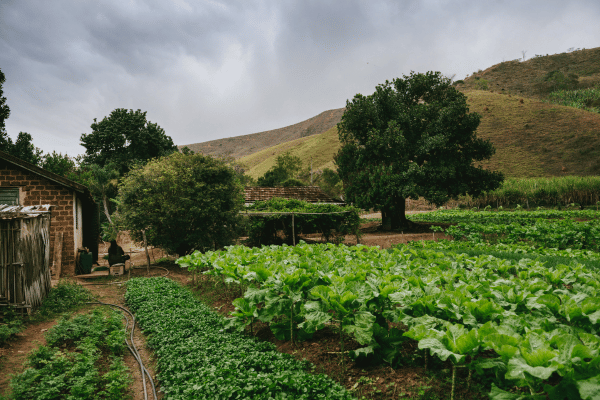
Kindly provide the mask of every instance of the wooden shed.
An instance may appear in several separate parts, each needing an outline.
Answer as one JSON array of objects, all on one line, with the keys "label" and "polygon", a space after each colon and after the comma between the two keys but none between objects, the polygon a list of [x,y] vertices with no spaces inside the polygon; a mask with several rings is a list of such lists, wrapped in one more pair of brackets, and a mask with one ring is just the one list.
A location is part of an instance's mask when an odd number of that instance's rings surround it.
[{"label": "wooden shed", "polygon": [[30,206],[26,207],[16,206],[0,205],[0,306],[10,306],[18,308],[33,308],[38,307],[46,296],[51,287],[50,266],[50,222],[51,216],[50,205]]}]

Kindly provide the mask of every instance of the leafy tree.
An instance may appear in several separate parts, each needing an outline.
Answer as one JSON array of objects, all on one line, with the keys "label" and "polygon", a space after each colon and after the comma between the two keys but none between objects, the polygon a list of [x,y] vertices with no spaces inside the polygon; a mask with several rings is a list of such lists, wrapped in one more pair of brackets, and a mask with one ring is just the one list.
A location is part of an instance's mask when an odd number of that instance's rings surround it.
[{"label": "leafy tree", "polygon": [[2,86],[5,81],[5,76],[0,69],[0,151],[2,148],[4,143],[8,137],[5,130],[5,120],[9,117],[10,113],[10,109],[6,103],[6,99],[3,95],[3,90]]},{"label": "leafy tree", "polygon": [[475,167],[473,162],[489,159],[496,151],[490,142],[476,137],[475,133],[481,118],[477,113],[469,113],[465,95],[454,89],[449,79],[445,78],[438,72],[416,73],[376,86],[376,92],[368,96],[358,94],[346,104],[346,109],[338,126],[339,136],[342,146],[335,158],[339,174],[344,183],[346,200],[362,208],[374,208],[382,211],[385,226],[396,229],[410,225],[405,215],[405,199],[422,197],[438,206],[451,199],[466,193],[474,196],[499,187],[503,179],[502,174]]},{"label": "leafy tree", "polygon": [[66,177],[76,169],[76,162],[70,157],[67,154],[57,153],[54,150],[52,153],[48,153],[43,156],[41,163],[41,167],[49,171],[62,176]]},{"label": "leafy tree", "polygon": [[92,193],[94,197],[101,200],[104,212],[109,224],[113,224],[108,200],[116,195],[119,174],[116,164],[111,163],[101,167],[95,163],[85,167],[88,173],[86,175],[87,178],[85,183]]},{"label": "leafy tree", "polygon": [[32,136],[28,133],[24,132],[20,132],[14,144],[9,136],[5,134],[0,134],[0,150],[8,153],[23,160],[36,165],[41,165],[43,151],[32,144]]},{"label": "leafy tree", "polygon": [[164,130],[155,123],[147,121],[145,112],[129,110],[120,108],[112,111],[110,115],[99,122],[95,119],[91,127],[93,133],[81,135],[81,145],[87,149],[84,158],[84,162],[90,164],[96,164],[102,167],[110,163],[115,163],[121,175],[125,174],[136,162],[144,163],[153,158],[164,156],[178,150],[171,138],[165,134]]},{"label": "leafy tree", "polygon": [[317,184],[325,193],[334,198],[340,198],[343,192],[343,186],[340,178],[337,172],[329,168],[326,168],[325,167],[316,181]]},{"label": "leafy tree", "polygon": [[187,155],[175,153],[168,156],[150,161],[144,166],[131,170],[119,185],[119,193],[117,197],[119,225],[130,230],[136,239],[140,240],[142,231],[146,232],[149,243],[183,255],[190,253],[194,249],[202,250],[218,248],[231,244],[236,235],[239,218],[238,213],[244,202],[243,192],[235,173],[224,161],[199,154]]},{"label": "leafy tree", "polygon": [[294,156],[287,152],[276,157],[276,165],[267,171],[263,176],[258,178],[257,185],[263,187],[272,187],[281,186],[286,181],[291,178],[296,178],[302,167],[302,161],[298,156]]}]

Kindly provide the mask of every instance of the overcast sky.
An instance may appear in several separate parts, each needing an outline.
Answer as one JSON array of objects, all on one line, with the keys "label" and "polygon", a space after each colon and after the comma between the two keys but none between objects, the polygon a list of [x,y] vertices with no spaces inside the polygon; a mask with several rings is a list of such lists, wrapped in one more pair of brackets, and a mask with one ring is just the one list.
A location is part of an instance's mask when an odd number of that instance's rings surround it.
[{"label": "overcast sky", "polygon": [[356,93],[372,94],[377,84],[413,71],[435,70],[457,79],[500,62],[520,58],[524,49],[527,57],[565,52],[570,48],[600,47],[600,0],[475,0],[471,1],[387,0],[344,1],[310,0],[221,1],[177,0],[0,0],[0,69],[5,75],[4,94],[11,111],[5,127],[13,140],[21,130],[30,133],[43,152],[65,152],[73,156],[86,151],[79,143],[81,133],[90,133],[94,117],[100,120],[116,108],[141,109],[151,121],[159,124],[178,146],[279,128],[305,120],[326,110],[343,107]]}]

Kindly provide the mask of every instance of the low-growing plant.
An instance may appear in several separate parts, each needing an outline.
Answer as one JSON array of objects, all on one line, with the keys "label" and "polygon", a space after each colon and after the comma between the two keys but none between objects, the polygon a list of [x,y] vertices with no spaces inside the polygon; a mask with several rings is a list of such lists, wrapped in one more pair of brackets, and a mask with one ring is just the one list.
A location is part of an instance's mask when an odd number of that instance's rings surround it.
[{"label": "low-growing plant", "polygon": [[71,399],[104,399],[117,400],[130,397],[128,392],[132,379],[127,367],[119,356],[123,353],[125,337],[121,314],[112,310],[102,311],[97,309],[89,313],[78,315],[72,318],[64,317],[46,333],[47,345],[40,346],[28,355],[27,368],[20,374],[13,377],[10,382],[11,392],[10,398],[16,400],[34,400],[66,398]]}]

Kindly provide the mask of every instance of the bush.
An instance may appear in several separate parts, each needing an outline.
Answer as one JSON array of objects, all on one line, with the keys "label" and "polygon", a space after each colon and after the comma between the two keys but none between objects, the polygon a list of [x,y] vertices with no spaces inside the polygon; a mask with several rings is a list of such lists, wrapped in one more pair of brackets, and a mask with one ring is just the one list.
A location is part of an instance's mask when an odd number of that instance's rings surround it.
[{"label": "bush", "polygon": [[129,230],[135,240],[142,241],[142,231],[146,231],[148,244],[163,248],[168,252],[184,255],[194,250],[203,250],[219,248],[231,244],[237,236],[239,219],[238,213],[244,202],[243,192],[235,171],[223,161],[199,154],[189,154],[175,153],[166,157],[154,160],[142,167],[132,170],[119,186],[117,222],[120,226]]}]

